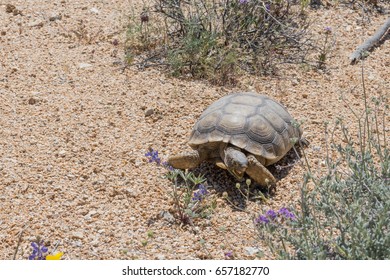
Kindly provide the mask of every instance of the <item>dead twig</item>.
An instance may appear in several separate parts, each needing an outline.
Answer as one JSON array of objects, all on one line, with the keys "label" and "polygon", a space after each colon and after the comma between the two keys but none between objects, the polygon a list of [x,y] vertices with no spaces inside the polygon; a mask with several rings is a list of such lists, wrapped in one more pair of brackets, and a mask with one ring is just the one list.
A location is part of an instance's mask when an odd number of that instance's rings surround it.
[{"label": "dead twig", "polygon": [[367,52],[380,42],[390,30],[390,16],[386,21],[377,31],[373,36],[368,39],[353,52],[351,56],[350,55],[351,64],[356,64],[358,60],[359,60],[367,56],[368,56]]},{"label": "dead twig", "polygon": [[19,234],[18,241],[17,246],[16,246],[13,258],[14,261],[16,258],[17,253],[19,249],[22,238],[23,232],[24,234],[25,227],[19,232],[18,236]]}]

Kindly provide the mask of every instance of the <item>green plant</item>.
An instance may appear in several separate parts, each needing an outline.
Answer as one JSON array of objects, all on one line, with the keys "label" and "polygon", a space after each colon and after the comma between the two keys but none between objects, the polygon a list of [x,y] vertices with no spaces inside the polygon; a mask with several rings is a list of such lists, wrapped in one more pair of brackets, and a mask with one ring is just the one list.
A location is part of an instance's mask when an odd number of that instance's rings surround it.
[{"label": "green plant", "polygon": [[148,230],[147,233],[147,237],[150,238],[154,238],[154,232],[152,230]]},{"label": "green plant", "polygon": [[165,176],[173,183],[173,187],[171,195],[174,201],[175,208],[175,212],[177,217],[182,223],[187,224],[192,224],[194,218],[207,216],[203,211],[208,208],[205,202],[205,198],[209,193],[207,189],[203,184],[205,181],[204,175],[197,176],[193,173],[187,170],[183,171],[178,169],[169,170]]},{"label": "green plant", "polygon": [[100,28],[97,32],[91,33],[91,31],[87,26],[83,20],[79,20],[76,25],[76,29],[73,29],[69,30],[60,24],[58,25],[63,29],[64,33],[61,34],[65,37],[73,40],[83,44],[88,45],[95,43],[101,39],[102,37],[101,35],[102,31]]},{"label": "green plant", "polygon": [[[263,215],[258,218],[256,224],[260,236],[264,239],[274,255],[281,259],[390,259],[390,156],[386,134],[386,113],[389,109],[387,97],[375,98],[369,103],[366,93],[363,76],[363,100],[365,107],[364,113],[359,114],[350,107],[358,126],[358,136],[356,141],[342,120],[336,121],[346,144],[338,144],[333,136],[336,132],[336,128],[332,131],[331,147],[337,151],[339,157],[335,160],[328,155],[326,159],[327,174],[319,178],[315,177],[308,164],[308,171],[301,189],[301,197],[298,210],[288,224],[272,223],[266,221],[269,215]],[[383,116],[378,115],[382,109]]]},{"label": "green plant", "polygon": [[319,52],[317,66],[320,69],[325,69],[326,62],[329,57],[328,57],[334,44],[335,43],[330,40],[331,39],[332,29],[329,27],[325,27],[324,30],[325,36],[323,44],[319,48]]},{"label": "green plant", "polygon": [[[240,196],[245,199],[247,205],[250,201],[261,201],[266,203],[268,201],[268,197],[273,186],[270,185],[265,188],[260,189],[252,188],[251,186],[252,182],[250,178],[246,179],[244,183],[240,182],[235,183],[235,188],[237,189]],[[229,204],[236,209],[240,211],[247,211],[241,206],[237,205],[237,203],[234,203],[234,199],[233,198],[229,196],[228,192],[224,191],[222,196],[228,204]]]},{"label": "green plant", "polygon": [[149,162],[153,162],[164,167],[167,171],[165,177],[172,182],[172,189],[171,194],[174,204],[174,216],[183,224],[188,224],[193,225],[193,220],[198,217],[205,218],[209,216],[217,205],[212,201],[208,203],[207,199],[209,192],[204,184],[206,180],[203,175],[195,175],[194,173],[187,170],[183,171],[178,169],[174,169],[165,162],[162,162],[158,154],[158,151],[152,149],[144,155],[149,158]]},{"label": "green plant", "polygon": [[300,1],[297,5],[292,1],[269,0],[178,0],[154,0],[154,16],[149,19],[147,24],[151,26],[159,26],[155,33],[151,27],[149,32],[144,32],[140,29],[141,19],[130,23],[129,28],[127,49],[135,50],[138,42],[160,42],[149,47],[150,51],[143,63],[154,61],[156,65],[168,65],[175,75],[184,75],[189,74],[197,78],[205,78],[214,82],[227,83],[235,83],[237,75],[244,71],[252,73],[270,74],[274,72],[280,63],[287,63],[302,62],[311,47],[308,36],[308,22],[303,13],[306,6],[305,0]]}]

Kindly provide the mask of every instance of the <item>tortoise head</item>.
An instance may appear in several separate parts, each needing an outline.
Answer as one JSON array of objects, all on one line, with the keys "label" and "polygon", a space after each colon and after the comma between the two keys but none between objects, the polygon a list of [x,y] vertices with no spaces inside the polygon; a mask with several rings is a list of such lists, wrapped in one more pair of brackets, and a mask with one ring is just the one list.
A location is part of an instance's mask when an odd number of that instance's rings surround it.
[{"label": "tortoise head", "polygon": [[227,148],[225,151],[225,155],[224,160],[227,170],[238,179],[242,179],[245,173],[248,166],[248,160],[245,154],[239,150],[234,148]]}]

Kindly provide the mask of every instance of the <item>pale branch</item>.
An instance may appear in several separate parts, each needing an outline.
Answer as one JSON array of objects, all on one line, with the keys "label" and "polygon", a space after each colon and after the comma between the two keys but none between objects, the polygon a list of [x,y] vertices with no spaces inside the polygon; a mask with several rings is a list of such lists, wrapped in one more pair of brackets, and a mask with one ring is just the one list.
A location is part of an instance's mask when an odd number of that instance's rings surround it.
[{"label": "pale branch", "polygon": [[367,56],[367,52],[371,49],[379,42],[383,39],[390,30],[390,16],[386,21],[376,32],[373,36],[368,39],[354,51],[350,57],[351,63],[351,64],[355,64],[359,60],[366,56]]}]

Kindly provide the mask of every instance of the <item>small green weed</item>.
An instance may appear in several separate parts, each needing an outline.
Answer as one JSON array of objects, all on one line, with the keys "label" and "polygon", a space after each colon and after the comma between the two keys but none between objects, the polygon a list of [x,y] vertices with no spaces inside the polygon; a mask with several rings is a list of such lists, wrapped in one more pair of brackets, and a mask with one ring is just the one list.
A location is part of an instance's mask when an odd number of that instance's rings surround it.
[{"label": "small green weed", "polygon": [[147,233],[147,237],[150,238],[154,238],[154,232],[152,230],[148,230]]},{"label": "small green weed", "polygon": [[329,55],[334,45],[334,40],[331,40],[332,30],[330,27],[325,27],[324,29],[325,37],[322,45],[320,46],[319,47],[319,52],[317,64],[317,68],[320,69],[325,69],[327,60],[329,59]]},{"label": "small green weed", "polygon": [[133,12],[129,17],[129,23],[127,28],[126,39],[126,54],[129,56],[134,56],[150,49],[154,48],[156,43],[158,43],[158,37],[153,34],[158,34],[157,26],[151,26],[149,23],[150,19],[149,15],[149,11],[147,7],[144,7],[142,13],[139,15],[137,15]]},{"label": "small green weed", "polygon": [[209,217],[217,205],[212,200],[210,204],[206,199],[209,195],[209,192],[204,184],[206,180],[202,175],[197,176],[192,172],[185,170],[174,169],[165,162],[162,162],[158,154],[158,151],[152,149],[144,155],[149,158],[149,162],[153,162],[164,167],[167,171],[165,177],[172,182],[172,190],[171,195],[174,202],[175,211],[174,216],[183,224],[188,224],[193,225],[193,220],[196,218],[205,218]]}]

